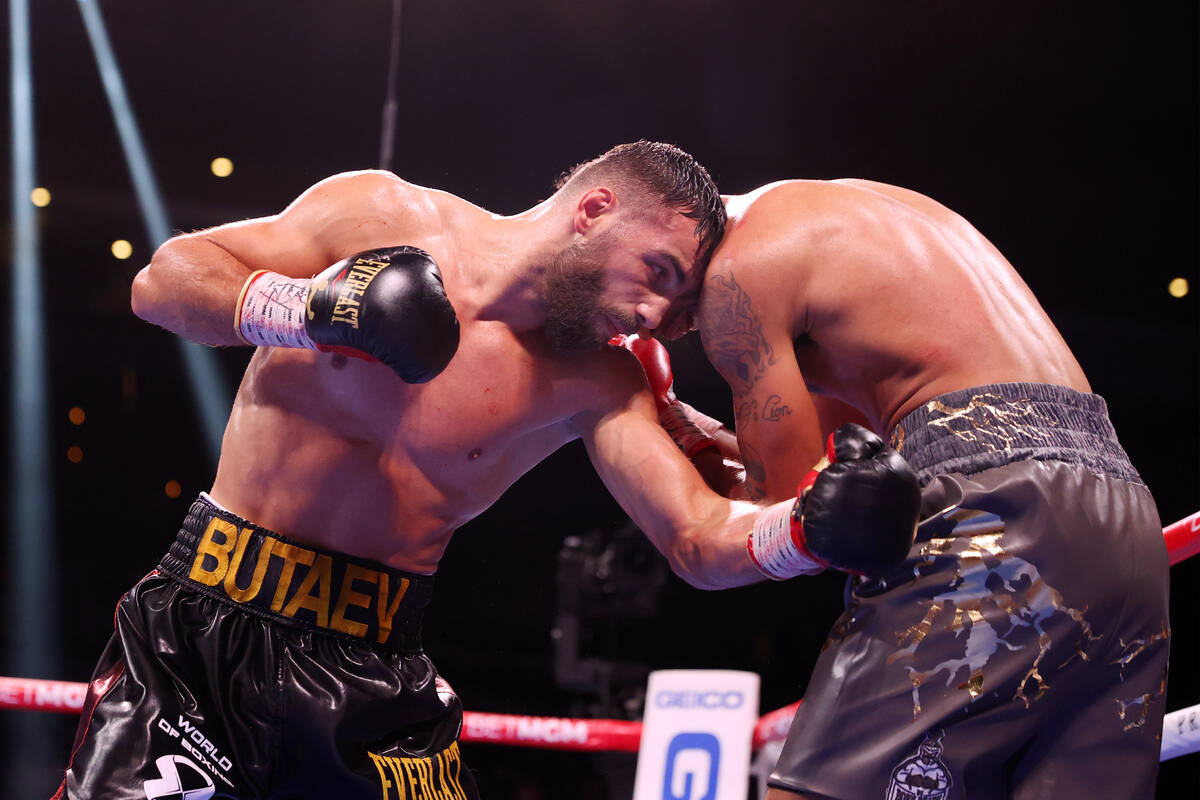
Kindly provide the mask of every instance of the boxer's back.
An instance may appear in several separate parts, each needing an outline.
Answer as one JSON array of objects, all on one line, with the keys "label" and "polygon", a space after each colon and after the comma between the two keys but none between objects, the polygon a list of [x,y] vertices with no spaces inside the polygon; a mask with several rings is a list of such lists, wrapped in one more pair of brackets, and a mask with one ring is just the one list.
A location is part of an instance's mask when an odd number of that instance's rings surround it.
[{"label": "boxer's back", "polygon": [[567,360],[551,353],[540,331],[520,335],[499,322],[478,319],[461,261],[470,257],[470,232],[483,211],[447,194],[432,192],[436,214],[402,223],[402,234],[390,229],[388,242],[355,241],[357,249],[386,244],[408,244],[427,250],[439,265],[461,326],[460,346],[446,370],[429,384],[406,384],[381,365],[339,355],[284,348],[258,348],[246,372],[231,414],[212,495],[237,514],[304,542],[373,559],[410,571],[433,572],[453,530],[487,508],[523,473],[576,435],[569,418],[598,397],[594,385],[613,356],[602,351]]},{"label": "boxer's back", "polygon": [[1087,381],[1067,346],[1023,281],[995,247],[959,215],[917,192],[868,181],[787,181],[729,201],[730,229],[710,268],[708,282],[733,278],[749,297],[763,326],[787,325],[802,376],[812,392],[840,399],[862,412],[881,433],[925,400],[942,393],[971,386],[1008,381],[1055,383],[1086,391]]}]

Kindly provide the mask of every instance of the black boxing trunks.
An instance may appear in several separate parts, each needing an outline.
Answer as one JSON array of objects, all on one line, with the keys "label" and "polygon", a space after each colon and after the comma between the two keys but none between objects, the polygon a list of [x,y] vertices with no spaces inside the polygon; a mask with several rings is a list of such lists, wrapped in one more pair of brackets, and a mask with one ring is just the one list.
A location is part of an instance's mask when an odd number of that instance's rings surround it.
[{"label": "black boxing trunks", "polygon": [[879,581],[848,582],[847,603],[821,654],[769,785],[822,798],[911,800],[1153,797],[1157,774],[1169,645],[1167,555],[1155,503],[1116,439],[1103,399],[1061,387],[1036,384],[1000,384],[955,392],[931,400],[904,418],[891,434],[892,443],[922,478],[922,523],[907,562]]},{"label": "black boxing trunks", "polygon": [[56,798],[111,800],[190,800],[272,798],[335,798],[339,800],[419,798],[460,800],[479,796],[456,741],[463,717],[460,702],[420,648],[420,623],[432,593],[432,577],[397,571],[377,563],[296,543],[225,511],[203,495],[192,505],[177,538],[157,569],[128,592],[117,608],[114,632],[91,681],[66,776]]}]

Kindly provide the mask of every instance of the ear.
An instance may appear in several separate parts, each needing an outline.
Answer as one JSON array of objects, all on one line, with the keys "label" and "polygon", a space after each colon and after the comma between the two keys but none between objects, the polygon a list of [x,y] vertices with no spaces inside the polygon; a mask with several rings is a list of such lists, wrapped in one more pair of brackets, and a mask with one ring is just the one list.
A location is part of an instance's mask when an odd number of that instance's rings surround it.
[{"label": "ear", "polygon": [[582,195],[577,202],[573,218],[574,228],[577,233],[584,233],[595,225],[602,216],[615,210],[617,205],[616,193],[608,187],[601,186],[590,189]]}]

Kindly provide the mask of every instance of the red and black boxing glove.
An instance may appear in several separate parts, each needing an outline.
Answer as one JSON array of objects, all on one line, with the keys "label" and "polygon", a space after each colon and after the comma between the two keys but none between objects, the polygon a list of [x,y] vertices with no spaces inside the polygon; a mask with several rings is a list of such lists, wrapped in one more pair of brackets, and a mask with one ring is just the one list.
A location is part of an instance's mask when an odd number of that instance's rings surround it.
[{"label": "red and black boxing glove", "polygon": [[724,426],[720,422],[704,415],[677,399],[673,390],[673,374],[668,353],[664,345],[653,337],[644,338],[635,334],[614,336],[609,343],[630,350],[639,360],[645,372],[659,415],[660,423],[684,454],[691,458],[703,450],[717,445],[713,434]]},{"label": "red and black boxing glove", "polygon": [[781,580],[801,574],[814,574],[827,567],[876,578],[903,562],[913,545],[920,509],[920,486],[915,472],[899,454],[887,447],[877,435],[857,424],[846,424],[828,438],[826,455],[800,483],[797,498],[766,508],[759,514],[747,543],[752,560],[767,576]]}]

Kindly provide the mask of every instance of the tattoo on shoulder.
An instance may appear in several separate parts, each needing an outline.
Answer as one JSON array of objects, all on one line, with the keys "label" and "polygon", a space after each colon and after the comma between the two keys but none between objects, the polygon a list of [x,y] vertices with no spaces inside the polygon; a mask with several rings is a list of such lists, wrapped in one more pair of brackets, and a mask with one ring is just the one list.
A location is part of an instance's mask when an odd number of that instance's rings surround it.
[{"label": "tattoo on shoulder", "polygon": [[714,365],[730,382],[734,391],[745,391],[751,388],[776,360],[773,349],[763,336],[761,323],[752,306],[749,295],[741,288],[734,276],[715,275],[711,277],[705,291],[701,309],[702,329],[706,352]]}]

